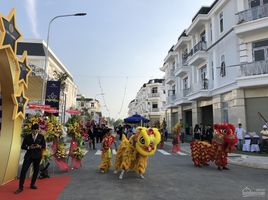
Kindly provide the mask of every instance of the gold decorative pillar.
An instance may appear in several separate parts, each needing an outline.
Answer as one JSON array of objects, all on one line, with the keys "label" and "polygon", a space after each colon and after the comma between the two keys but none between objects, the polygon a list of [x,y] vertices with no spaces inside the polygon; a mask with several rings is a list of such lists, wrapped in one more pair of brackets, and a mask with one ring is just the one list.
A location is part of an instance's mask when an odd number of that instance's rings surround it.
[{"label": "gold decorative pillar", "polygon": [[24,95],[24,91],[28,86],[28,77],[31,71],[27,63],[27,54],[25,51],[21,59],[17,59],[16,55],[17,45],[17,40],[21,38],[21,35],[16,26],[15,15],[15,8],[9,13],[8,17],[3,17],[0,13],[0,81],[2,97],[2,126],[0,138],[0,156],[1,160],[0,165],[0,185],[8,182],[16,178],[17,174],[20,154],[22,121],[25,116],[25,111],[28,100]]}]

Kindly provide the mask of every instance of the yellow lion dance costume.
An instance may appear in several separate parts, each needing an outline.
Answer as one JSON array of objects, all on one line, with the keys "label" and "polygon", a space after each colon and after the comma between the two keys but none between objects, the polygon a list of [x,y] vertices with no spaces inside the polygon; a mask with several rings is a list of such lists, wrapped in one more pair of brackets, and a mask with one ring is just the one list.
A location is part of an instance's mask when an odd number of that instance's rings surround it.
[{"label": "yellow lion dance costume", "polygon": [[124,134],[120,144],[118,148],[115,163],[115,174],[118,170],[122,170],[119,179],[123,179],[124,174],[126,171],[133,170],[140,175],[141,178],[144,178],[143,173],[144,175],[147,165],[147,161],[148,157],[154,154],[161,139],[161,135],[157,128],[150,128],[146,129],[145,127],[136,127],[136,134],[127,139]]}]

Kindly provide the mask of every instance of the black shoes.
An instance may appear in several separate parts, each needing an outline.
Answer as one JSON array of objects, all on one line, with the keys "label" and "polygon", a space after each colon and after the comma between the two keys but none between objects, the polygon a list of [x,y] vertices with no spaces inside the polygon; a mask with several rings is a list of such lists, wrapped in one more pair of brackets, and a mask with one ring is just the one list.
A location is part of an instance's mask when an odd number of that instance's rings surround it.
[{"label": "black shoes", "polygon": [[30,188],[32,189],[36,189],[38,188],[34,185],[31,185]]},{"label": "black shoes", "polygon": [[[19,188],[13,193],[18,194],[20,193],[23,192],[23,188]],[[35,189],[33,190],[38,189],[35,185],[31,185],[30,188],[31,189]]]},{"label": "black shoes", "polygon": [[20,193],[24,190],[21,188],[19,188],[13,193],[18,194]]}]

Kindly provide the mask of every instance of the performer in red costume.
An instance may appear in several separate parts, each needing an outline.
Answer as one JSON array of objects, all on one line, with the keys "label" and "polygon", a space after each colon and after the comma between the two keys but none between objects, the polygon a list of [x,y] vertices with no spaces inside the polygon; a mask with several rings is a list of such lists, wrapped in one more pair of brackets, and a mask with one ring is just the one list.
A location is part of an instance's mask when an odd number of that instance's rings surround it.
[{"label": "performer in red costume", "polygon": [[112,165],[111,161],[112,151],[111,147],[112,145],[115,141],[115,137],[111,134],[112,129],[108,129],[104,130],[105,134],[103,139],[102,142],[102,149],[101,162],[99,166],[100,172],[102,173],[107,172]]},{"label": "performer in red costume", "polygon": [[237,144],[238,140],[235,133],[235,127],[231,124],[215,124],[214,127],[214,134],[212,142],[212,144],[207,143],[209,142],[201,141],[193,141],[191,144],[192,159],[194,163],[195,166],[199,167],[208,165],[209,160],[210,161],[214,161],[218,168],[220,170],[225,169],[223,170],[228,170],[227,165],[227,157],[228,153],[233,152],[235,149],[235,145]]}]

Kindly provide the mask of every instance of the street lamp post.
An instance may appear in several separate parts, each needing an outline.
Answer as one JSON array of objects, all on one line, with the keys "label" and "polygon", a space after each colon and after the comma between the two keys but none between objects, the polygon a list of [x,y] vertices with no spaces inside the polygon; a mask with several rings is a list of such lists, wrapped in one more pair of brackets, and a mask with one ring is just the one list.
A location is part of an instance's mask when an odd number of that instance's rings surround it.
[{"label": "street lamp post", "polygon": [[60,15],[56,16],[50,20],[48,28],[47,36],[46,47],[45,64],[44,69],[44,73],[42,85],[42,103],[45,104],[45,82],[47,78],[47,68],[48,56],[49,40],[50,28],[51,24],[55,19],[64,17],[79,16],[84,16],[88,14],[86,13],[75,13],[77,14],[72,14]]}]

